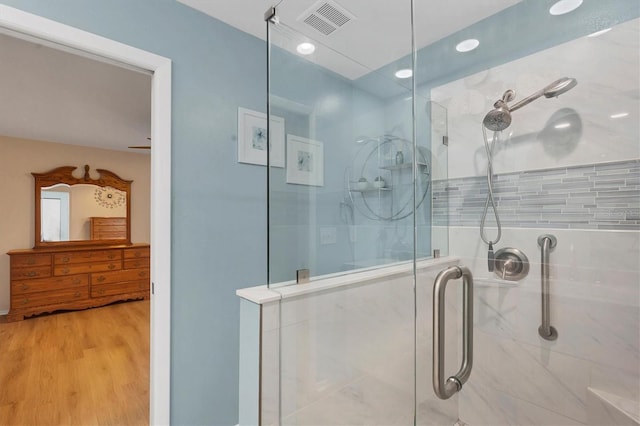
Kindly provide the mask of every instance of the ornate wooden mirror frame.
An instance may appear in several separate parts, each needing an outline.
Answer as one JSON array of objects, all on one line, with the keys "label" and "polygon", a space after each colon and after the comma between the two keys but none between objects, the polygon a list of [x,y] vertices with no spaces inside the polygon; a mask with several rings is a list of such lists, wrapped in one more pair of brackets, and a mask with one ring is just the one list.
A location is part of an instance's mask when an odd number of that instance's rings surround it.
[{"label": "ornate wooden mirror frame", "polygon": [[[56,168],[45,173],[32,173],[35,179],[35,248],[44,247],[67,246],[81,246],[127,244],[131,244],[131,185],[132,181],[123,179],[111,171],[103,169],[95,169],[99,174],[98,179],[92,179],[89,174],[89,166],[85,164],[83,177],[77,178],[73,176],[73,171],[78,168],[74,166],[65,166]],[[42,241],[41,216],[41,190],[58,184],[65,184],[70,186],[82,184],[94,185],[100,187],[110,187],[126,193],[126,238],[122,239],[53,241]]]}]

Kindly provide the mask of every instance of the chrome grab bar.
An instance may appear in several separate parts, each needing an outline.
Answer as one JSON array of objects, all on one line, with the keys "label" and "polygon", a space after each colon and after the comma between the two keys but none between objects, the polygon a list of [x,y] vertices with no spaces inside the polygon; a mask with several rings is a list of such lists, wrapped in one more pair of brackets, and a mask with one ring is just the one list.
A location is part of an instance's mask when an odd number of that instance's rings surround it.
[{"label": "chrome grab bar", "polygon": [[[433,387],[436,395],[441,399],[447,399],[461,390],[462,386],[468,379],[471,373],[473,361],[473,276],[467,267],[452,266],[440,272],[436,278],[433,290]],[[455,375],[448,378],[445,383],[444,377],[445,357],[445,290],[449,279],[458,279],[463,277],[463,358],[461,368]]]},{"label": "chrome grab bar", "polygon": [[557,240],[555,236],[548,234],[538,236],[538,244],[541,248],[541,303],[542,323],[538,329],[539,335],[543,338],[550,341],[556,340],[558,336],[557,330],[550,325],[550,285],[549,256],[550,250],[557,245]]}]

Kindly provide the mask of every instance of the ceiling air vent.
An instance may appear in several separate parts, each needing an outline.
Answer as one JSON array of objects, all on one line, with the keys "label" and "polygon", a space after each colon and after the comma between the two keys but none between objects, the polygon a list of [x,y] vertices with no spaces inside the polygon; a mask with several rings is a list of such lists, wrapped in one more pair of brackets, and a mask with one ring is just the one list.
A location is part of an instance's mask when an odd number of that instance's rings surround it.
[{"label": "ceiling air vent", "polygon": [[348,23],[356,18],[355,16],[334,2],[332,1],[319,1],[310,8],[305,11],[298,19],[312,27],[321,33],[328,36]]}]

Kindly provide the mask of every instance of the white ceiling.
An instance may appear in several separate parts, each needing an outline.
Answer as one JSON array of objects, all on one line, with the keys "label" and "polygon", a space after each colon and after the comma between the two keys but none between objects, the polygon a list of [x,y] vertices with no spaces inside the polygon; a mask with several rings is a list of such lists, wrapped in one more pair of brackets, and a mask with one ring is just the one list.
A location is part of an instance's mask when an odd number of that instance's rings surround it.
[{"label": "white ceiling", "polygon": [[[328,0],[356,17],[338,30],[327,36],[298,19],[312,6],[316,6],[317,0],[177,0],[239,29],[262,39],[266,39],[266,29],[263,15],[268,8],[277,3],[277,13],[281,23],[292,30],[280,31],[271,38],[279,46],[292,49],[305,38],[314,40],[318,46],[316,53],[306,58],[350,79],[355,79],[407,55],[411,52],[410,0]],[[416,0],[414,9],[416,26],[415,34],[417,47],[421,48],[473,24],[521,1],[517,0],[462,0],[434,1]]]},{"label": "white ceiling", "polygon": [[[151,75],[99,61],[85,56],[45,46],[4,34],[0,34],[0,91],[3,100],[0,104],[0,134],[7,136],[116,150],[125,150],[132,145],[149,145],[147,138],[150,134]],[[134,152],[149,152],[146,150],[128,150]]]}]

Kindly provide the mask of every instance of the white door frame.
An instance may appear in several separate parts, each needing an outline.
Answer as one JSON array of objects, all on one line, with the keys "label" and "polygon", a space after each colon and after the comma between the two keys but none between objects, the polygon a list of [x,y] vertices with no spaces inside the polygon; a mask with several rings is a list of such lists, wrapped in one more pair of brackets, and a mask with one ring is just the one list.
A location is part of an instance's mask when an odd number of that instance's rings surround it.
[{"label": "white door frame", "polygon": [[89,57],[118,62],[153,73],[152,82],[151,117],[151,137],[153,144],[151,155],[151,220],[150,224],[152,253],[151,262],[151,279],[154,287],[151,299],[150,404],[150,424],[170,424],[170,323],[171,269],[170,265],[171,241],[171,61],[166,58],[84,31],[0,4],[0,31],[33,37],[65,47],[86,53]]}]

